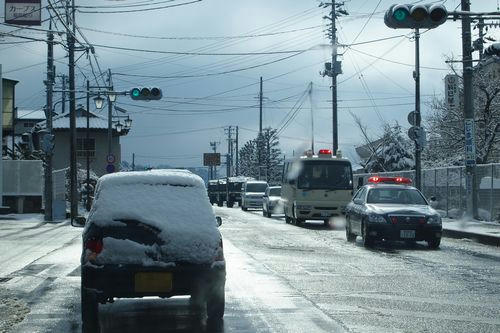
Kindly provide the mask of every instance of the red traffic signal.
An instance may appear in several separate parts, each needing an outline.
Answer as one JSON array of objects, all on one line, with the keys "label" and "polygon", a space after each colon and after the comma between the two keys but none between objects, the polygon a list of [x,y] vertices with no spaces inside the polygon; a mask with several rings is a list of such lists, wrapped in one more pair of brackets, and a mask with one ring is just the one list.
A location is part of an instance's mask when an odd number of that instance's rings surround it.
[{"label": "red traffic signal", "polygon": [[440,4],[421,4],[417,5],[403,4],[394,4],[385,12],[384,21],[387,26],[395,29],[406,28],[408,29],[423,28],[429,29],[434,28],[444,23],[447,19],[448,13],[445,7]]}]

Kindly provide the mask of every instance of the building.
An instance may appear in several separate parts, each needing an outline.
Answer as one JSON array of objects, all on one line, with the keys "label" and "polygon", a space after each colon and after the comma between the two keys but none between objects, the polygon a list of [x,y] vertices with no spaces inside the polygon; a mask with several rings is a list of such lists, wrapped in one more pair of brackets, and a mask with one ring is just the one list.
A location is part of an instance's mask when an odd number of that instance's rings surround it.
[{"label": "building", "polygon": [[[86,154],[88,153],[90,157],[90,168],[99,176],[106,174],[108,165],[107,157],[108,153],[108,119],[91,112],[88,113],[89,119],[89,141],[86,143],[87,116],[87,112],[80,104],[76,110],[76,145],[77,163],[81,169],[86,169]],[[54,145],[54,151],[52,160],[53,164],[53,170],[57,170],[69,167],[70,161],[70,148],[69,113],[58,115],[53,117],[53,132],[55,136]],[[114,156],[114,164],[115,171],[119,171],[121,160],[121,152],[120,137],[127,134],[129,129],[125,128],[119,132],[115,127],[112,130],[112,135],[111,152]],[[44,129],[46,125],[44,121],[37,124],[37,128]]]}]

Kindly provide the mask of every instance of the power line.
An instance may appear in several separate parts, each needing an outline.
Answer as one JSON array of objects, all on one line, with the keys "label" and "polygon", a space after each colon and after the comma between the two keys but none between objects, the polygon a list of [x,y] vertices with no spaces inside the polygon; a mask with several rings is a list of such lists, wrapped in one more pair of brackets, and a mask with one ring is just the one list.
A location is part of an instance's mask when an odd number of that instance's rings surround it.
[{"label": "power line", "polygon": [[199,37],[189,36],[169,37],[163,36],[153,36],[139,35],[116,32],[81,27],[82,31],[83,30],[120,36],[136,38],[152,39],[165,40],[217,40],[240,39],[262,37],[272,36],[292,33],[296,32],[316,29],[323,26],[321,25],[314,26],[296,29],[274,32],[265,33],[259,34],[235,35],[221,36],[203,36]]},{"label": "power line", "polygon": [[169,8],[182,6],[197,3],[203,1],[201,0],[196,0],[192,1],[178,4],[161,6],[157,7],[150,8],[136,9],[125,10],[105,11],[93,11],[81,10],[77,9],[77,11],[81,13],[102,14],[109,14],[124,13],[139,12],[143,12],[157,10]]},{"label": "power line", "polygon": [[130,136],[130,135],[126,137],[127,139],[142,138],[160,136],[166,136],[173,135],[186,134],[207,131],[224,128],[220,126],[219,127],[203,128],[199,129],[195,129],[180,131],[167,132],[151,134],[143,135],[138,135]]},{"label": "power line", "polygon": [[[413,67],[416,65],[401,62],[380,57],[355,49],[351,47],[350,49],[361,54],[374,58],[388,62],[396,64],[403,65],[409,67]],[[449,69],[445,68],[441,68],[425,66],[420,66],[420,68],[422,68],[434,70],[449,71]]]}]

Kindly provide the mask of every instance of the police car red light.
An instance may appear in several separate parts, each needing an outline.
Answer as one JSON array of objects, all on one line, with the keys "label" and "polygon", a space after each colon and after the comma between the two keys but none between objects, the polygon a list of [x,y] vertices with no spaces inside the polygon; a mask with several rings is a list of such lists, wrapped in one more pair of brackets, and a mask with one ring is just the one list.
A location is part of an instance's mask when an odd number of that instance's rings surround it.
[{"label": "police car red light", "polygon": [[383,177],[373,176],[368,179],[369,184],[370,183],[378,183],[397,184],[411,184],[411,179],[404,177]]}]

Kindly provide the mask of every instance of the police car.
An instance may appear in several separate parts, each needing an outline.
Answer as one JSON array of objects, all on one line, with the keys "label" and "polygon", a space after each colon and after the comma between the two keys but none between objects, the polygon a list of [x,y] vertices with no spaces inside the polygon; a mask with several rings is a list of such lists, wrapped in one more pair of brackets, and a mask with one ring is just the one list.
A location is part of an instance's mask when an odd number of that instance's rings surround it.
[{"label": "police car", "polygon": [[400,177],[370,177],[367,184],[358,190],[346,208],[346,237],[348,242],[354,242],[357,236],[361,236],[363,240],[363,245],[367,247],[372,246],[375,240],[400,240],[412,242],[417,241],[427,241],[429,248],[435,249],[439,247],[442,234],[442,223],[440,215],[431,206],[419,190],[411,186],[411,179]]}]

